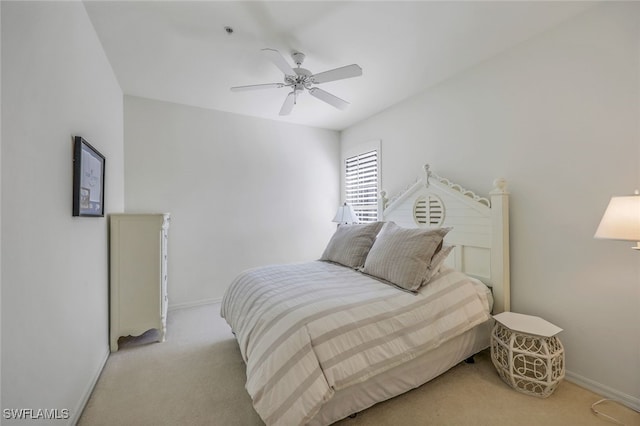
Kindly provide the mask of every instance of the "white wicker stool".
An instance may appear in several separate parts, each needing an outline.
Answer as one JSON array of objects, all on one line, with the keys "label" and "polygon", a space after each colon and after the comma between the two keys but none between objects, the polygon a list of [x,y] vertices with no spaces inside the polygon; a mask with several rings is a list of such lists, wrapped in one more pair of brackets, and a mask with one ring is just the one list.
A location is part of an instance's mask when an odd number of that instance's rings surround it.
[{"label": "white wicker stool", "polygon": [[514,389],[523,393],[545,398],[551,395],[565,375],[564,358],[564,347],[556,335],[563,330],[539,317],[507,312],[493,316],[496,321],[491,336],[491,355],[492,361],[502,379]]}]

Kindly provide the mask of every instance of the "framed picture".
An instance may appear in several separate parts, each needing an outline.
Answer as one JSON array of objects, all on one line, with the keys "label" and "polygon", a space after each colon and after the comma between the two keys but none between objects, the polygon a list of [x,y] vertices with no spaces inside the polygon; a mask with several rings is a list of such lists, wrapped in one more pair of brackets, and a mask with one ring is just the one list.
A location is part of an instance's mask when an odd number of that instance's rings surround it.
[{"label": "framed picture", "polygon": [[105,165],[105,157],[80,136],[75,136],[74,141],[73,174],[73,216],[85,216],[104,217],[104,187]]}]

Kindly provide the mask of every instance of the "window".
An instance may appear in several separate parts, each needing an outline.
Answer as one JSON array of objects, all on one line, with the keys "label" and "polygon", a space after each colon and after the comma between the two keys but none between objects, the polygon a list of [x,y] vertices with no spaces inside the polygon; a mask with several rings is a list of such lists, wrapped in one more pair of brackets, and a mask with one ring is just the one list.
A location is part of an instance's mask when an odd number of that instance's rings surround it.
[{"label": "window", "polygon": [[375,222],[378,218],[378,193],[379,173],[378,150],[374,149],[360,154],[347,157],[345,161],[345,201],[352,206],[360,222]]}]

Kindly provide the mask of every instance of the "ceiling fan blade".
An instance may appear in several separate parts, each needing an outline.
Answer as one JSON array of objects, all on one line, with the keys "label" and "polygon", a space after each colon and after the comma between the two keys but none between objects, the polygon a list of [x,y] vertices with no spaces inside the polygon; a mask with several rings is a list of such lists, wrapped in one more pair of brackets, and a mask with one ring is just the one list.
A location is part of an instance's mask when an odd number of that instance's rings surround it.
[{"label": "ceiling fan blade", "polygon": [[235,92],[242,91],[255,90],[273,88],[280,88],[285,86],[285,84],[283,83],[266,83],[268,84],[263,84],[251,85],[231,87],[231,91]]},{"label": "ceiling fan blade", "polygon": [[296,74],[294,70],[280,53],[280,52],[274,49],[266,48],[262,50],[269,59],[286,75],[291,75],[295,76]]},{"label": "ceiling fan blade", "polygon": [[312,81],[315,83],[324,83],[326,82],[344,79],[360,76],[362,75],[362,68],[356,64],[350,65],[319,73],[311,76]]},{"label": "ceiling fan blade", "polygon": [[295,92],[293,91],[288,94],[288,95],[283,104],[279,114],[281,116],[290,114],[292,110],[295,103]]},{"label": "ceiling fan blade", "polygon": [[348,108],[349,103],[319,88],[313,88],[309,89],[310,96],[311,95],[341,110]]}]

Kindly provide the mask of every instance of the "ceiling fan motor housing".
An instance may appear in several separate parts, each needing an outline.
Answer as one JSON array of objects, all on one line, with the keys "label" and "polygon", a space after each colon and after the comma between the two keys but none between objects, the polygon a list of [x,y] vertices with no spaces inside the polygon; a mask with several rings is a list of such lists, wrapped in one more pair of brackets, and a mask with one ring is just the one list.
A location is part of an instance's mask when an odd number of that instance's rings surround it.
[{"label": "ceiling fan motor housing", "polygon": [[299,67],[294,69],[296,76],[285,75],[284,82],[288,85],[293,85],[296,90],[301,90],[305,88],[309,89],[310,86],[313,82],[311,78],[312,74],[309,70]]}]

